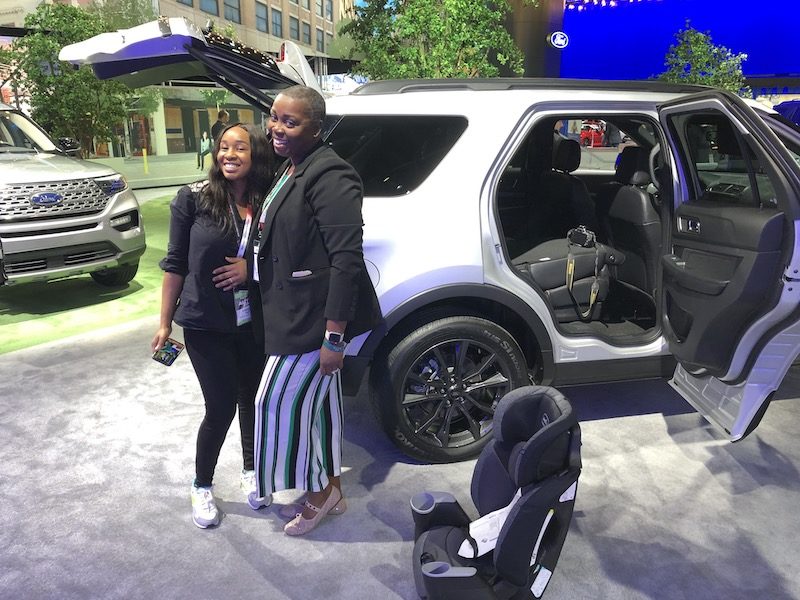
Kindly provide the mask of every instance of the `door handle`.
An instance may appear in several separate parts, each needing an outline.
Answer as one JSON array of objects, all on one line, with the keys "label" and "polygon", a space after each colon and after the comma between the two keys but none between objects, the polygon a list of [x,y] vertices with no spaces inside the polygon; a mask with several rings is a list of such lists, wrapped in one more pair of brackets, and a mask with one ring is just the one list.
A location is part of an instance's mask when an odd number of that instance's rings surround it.
[{"label": "door handle", "polygon": [[699,235],[701,231],[700,222],[698,219],[689,217],[680,217],[679,222],[679,231]]}]

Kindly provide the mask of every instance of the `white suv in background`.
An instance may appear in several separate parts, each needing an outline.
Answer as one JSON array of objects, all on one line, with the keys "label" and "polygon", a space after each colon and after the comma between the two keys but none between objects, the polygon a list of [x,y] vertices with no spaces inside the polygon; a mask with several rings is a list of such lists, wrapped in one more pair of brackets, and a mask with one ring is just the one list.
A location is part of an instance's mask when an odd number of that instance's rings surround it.
[{"label": "white suv in background", "polygon": [[87,273],[98,283],[109,286],[123,285],[132,280],[138,269],[139,258],[145,250],[145,235],[136,198],[121,175],[100,164],[73,158],[22,112],[0,103],[0,242],[2,246],[4,270],[10,284],[57,279]]},{"label": "white suv in background", "polygon": [[[367,84],[350,95],[328,99],[327,142],[357,169],[364,183],[364,252],[386,318],[386,330],[364,335],[350,344],[348,370],[355,383],[370,364],[370,394],[386,433],[409,455],[429,461],[452,461],[474,456],[489,438],[496,401],[511,389],[532,381],[556,385],[669,375],[676,390],[735,442],[755,427],[800,348],[800,255],[797,226],[800,215],[800,132],[788,122],[725,92],[655,83],[515,79],[386,81]],[[299,80],[270,58],[244,58],[236,51],[224,62],[224,45],[178,19],[119,33],[123,40],[91,40],[65,48],[62,55],[76,63],[91,63],[100,77],[132,76],[143,82],[142,57],[147,55],[154,82],[175,74],[183,51],[185,71],[206,74],[267,112],[275,89]],[[612,124],[626,141],[617,148],[582,148],[566,124],[585,121]]]}]

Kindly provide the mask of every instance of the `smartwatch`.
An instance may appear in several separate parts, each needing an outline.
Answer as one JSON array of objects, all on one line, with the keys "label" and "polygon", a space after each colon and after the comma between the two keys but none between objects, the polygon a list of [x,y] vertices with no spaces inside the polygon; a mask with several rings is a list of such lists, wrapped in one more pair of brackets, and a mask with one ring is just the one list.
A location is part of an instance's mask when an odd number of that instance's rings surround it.
[{"label": "smartwatch", "polygon": [[344,337],[343,333],[338,332],[334,331],[326,330],[324,339],[330,343],[334,345],[344,345]]},{"label": "smartwatch", "polygon": [[327,330],[323,341],[323,345],[330,350],[337,352],[343,352],[345,348],[346,344],[344,340],[344,334],[339,332]]}]

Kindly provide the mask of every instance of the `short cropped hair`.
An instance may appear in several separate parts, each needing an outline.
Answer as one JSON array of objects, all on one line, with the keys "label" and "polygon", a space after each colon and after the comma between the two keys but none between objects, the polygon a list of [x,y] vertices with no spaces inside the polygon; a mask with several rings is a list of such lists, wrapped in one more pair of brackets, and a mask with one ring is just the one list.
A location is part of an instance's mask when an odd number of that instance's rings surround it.
[{"label": "short cropped hair", "polygon": [[325,101],[322,95],[312,88],[302,85],[296,85],[291,87],[281,90],[280,94],[284,95],[290,98],[304,102],[308,108],[309,117],[314,121],[318,121],[321,126],[325,119],[326,115]]},{"label": "short cropped hair", "polygon": [[229,112],[223,109],[218,112],[218,120],[223,120],[224,117],[229,117]]}]

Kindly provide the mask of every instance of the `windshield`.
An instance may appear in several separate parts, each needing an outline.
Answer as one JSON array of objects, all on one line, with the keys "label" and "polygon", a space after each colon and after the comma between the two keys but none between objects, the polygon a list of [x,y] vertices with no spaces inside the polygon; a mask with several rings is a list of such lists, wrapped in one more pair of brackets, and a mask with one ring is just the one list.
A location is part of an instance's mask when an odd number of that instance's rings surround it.
[{"label": "windshield", "polygon": [[788,150],[796,162],[800,165],[800,126],[789,120],[779,114],[766,113],[761,115],[776,134],[781,140]]},{"label": "windshield", "polygon": [[48,136],[28,118],[21,113],[8,110],[0,110],[0,153],[19,153],[52,152],[57,149]]}]

